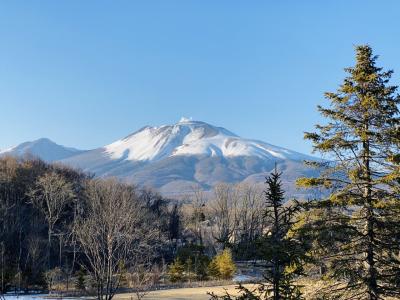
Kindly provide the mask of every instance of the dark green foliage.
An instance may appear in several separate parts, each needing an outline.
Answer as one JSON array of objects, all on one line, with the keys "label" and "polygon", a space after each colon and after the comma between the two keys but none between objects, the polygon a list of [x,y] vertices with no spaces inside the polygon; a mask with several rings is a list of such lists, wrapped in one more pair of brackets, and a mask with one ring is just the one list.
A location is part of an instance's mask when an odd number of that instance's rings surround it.
[{"label": "dark green foliage", "polygon": [[314,241],[314,251],[328,268],[323,277],[333,284],[327,284],[326,294],[337,299],[381,299],[386,296],[400,296],[400,286],[398,280],[400,273],[400,259],[398,255],[400,248],[399,164],[398,160],[400,140],[400,127],[399,109],[400,99],[396,92],[397,87],[388,84],[393,71],[384,71],[375,65],[377,57],[373,55],[371,47],[364,45],[356,47],[356,66],[345,69],[348,75],[336,93],[324,94],[331,104],[328,108],[318,107],[321,114],[328,119],[328,124],[316,125],[316,132],[306,133],[305,138],[313,142],[315,151],[323,153],[332,162],[319,164],[326,169],[319,178],[304,178],[298,181],[300,185],[312,187],[321,186],[330,188],[331,194],[326,200],[310,204],[309,218],[305,223],[304,232],[308,231]]},{"label": "dark green foliage", "polygon": [[259,247],[261,255],[268,265],[264,275],[268,285],[263,287],[266,293],[271,293],[271,299],[277,300],[280,299],[300,299],[300,293],[298,288],[293,282],[296,276],[302,274],[302,265],[305,254],[303,246],[293,235],[290,231],[297,221],[296,217],[300,209],[299,203],[295,201],[289,205],[284,205],[284,193],[280,179],[281,175],[276,169],[266,180],[267,188],[265,192],[266,200],[266,207],[265,220],[269,227],[268,231],[265,235],[259,242]]},{"label": "dark green foliage", "polygon": [[86,281],[85,279],[86,273],[84,269],[85,268],[80,268],[76,275],[75,289],[76,288],[78,290],[85,290],[86,288]]},{"label": "dark green foliage", "polygon": [[[193,273],[198,280],[206,280],[208,276],[208,267],[210,260],[208,256],[204,254],[205,248],[204,246],[193,244],[189,244],[178,249],[177,256],[176,256],[181,262],[185,262],[185,268],[186,272]],[[190,261],[190,266],[188,265]]]},{"label": "dark green foliage", "polygon": [[180,236],[181,218],[178,205],[176,204],[175,204],[170,214],[169,223],[169,237],[171,240],[175,240],[179,238]]},{"label": "dark green foliage", "polygon": [[261,238],[260,236],[256,236],[254,240],[250,240],[242,239],[244,240],[239,240],[236,244],[232,245],[232,248],[235,258],[239,260],[257,260],[262,259],[262,257],[257,249],[258,248],[258,244]]}]

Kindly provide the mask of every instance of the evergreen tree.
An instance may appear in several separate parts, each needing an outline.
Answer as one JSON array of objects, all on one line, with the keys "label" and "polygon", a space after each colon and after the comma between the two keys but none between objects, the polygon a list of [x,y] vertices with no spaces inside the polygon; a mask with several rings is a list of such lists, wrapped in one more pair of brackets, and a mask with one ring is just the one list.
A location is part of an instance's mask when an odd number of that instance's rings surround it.
[{"label": "evergreen tree", "polygon": [[86,282],[85,277],[86,273],[84,269],[81,267],[79,271],[77,272],[77,276],[75,284],[75,288],[78,290],[82,290],[81,291],[86,289]]},{"label": "evergreen tree", "polygon": [[180,229],[181,223],[181,219],[179,208],[180,207],[176,204],[175,204],[170,214],[168,227],[169,235],[170,240],[175,240],[175,241],[179,239],[179,236],[181,228]]},{"label": "evergreen tree", "polygon": [[[400,156],[399,152],[400,130],[399,108],[400,98],[396,93],[397,87],[388,84],[393,71],[384,71],[376,65],[377,56],[373,55],[371,47],[366,45],[356,47],[356,66],[344,70],[349,74],[336,93],[325,93],[326,98],[330,101],[330,108],[318,107],[320,113],[330,121],[326,125],[316,125],[316,132],[305,134],[305,138],[313,142],[314,150],[326,155],[329,162],[313,163],[325,169],[318,178],[303,178],[298,180],[299,185],[307,187],[323,186],[329,188],[331,193],[328,199],[312,204],[325,211],[316,221],[324,224],[322,232],[329,232],[334,235],[341,231],[346,233],[343,239],[336,238],[330,251],[325,251],[329,269],[325,277],[336,283],[328,287],[330,296],[336,299],[381,299],[386,296],[400,296],[400,259],[399,184],[400,172],[399,168]],[[310,223],[308,226],[318,233],[319,228]]]},{"label": "evergreen tree", "polygon": [[265,291],[266,295],[272,295],[272,297],[266,296],[265,299],[272,299],[276,300],[283,299],[301,299],[299,288],[293,282],[296,275],[302,274],[303,247],[290,231],[293,226],[296,222],[296,216],[300,209],[299,203],[295,201],[290,205],[284,205],[284,193],[280,179],[281,175],[275,167],[275,171],[266,179],[267,188],[265,192],[266,200],[266,206],[265,221],[267,225],[270,224],[269,230],[261,241],[260,246],[261,256],[270,266],[264,274],[265,278],[269,284],[262,287],[261,290]]},{"label": "evergreen tree", "polygon": [[251,299],[265,299],[282,300],[280,299],[295,300],[302,299],[300,288],[294,282],[296,276],[302,274],[305,251],[303,245],[297,238],[296,233],[292,230],[297,221],[297,214],[300,210],[300,204],[296,201],[290,204],[284,204],[284,192],[282,188],[282,184],[280,179],[281,175],[275,167],[275,171],[266,179],[267,188],[265,192],[266,200],[265,223],[269,228],[264,237],[258,241],[258,246],[260,255],[266,262],[268,266],[265,271],[264,277],[267,282],[266,284],[262,283],[252,290],[241,285],[238,287],[239,293],[237,297],[227,294],[221,297],[210,293],[213,299],[220,299],[227,300],[234,299],[238,300]]},{"label": "evergreen tree", "polygon": [[169,278],[171,282],[178,282],[183,280],[184,278],[185,265],[181,262],[179,258],[177,258],[169,268],[168,272]]},{"label": "evergreen tree", "polygon": [[188,244],[178,249],[176,257],[178,259],[182,262],[185,262],[186,270],[188,269],[189,262],[190,260],[190,272],[195,274],[190,274],[191,276],[195,275],[199,280],[205,280],[207,277],[207,270],[210,260],[208,256],[204,252],[206,247],[194,244]]}]

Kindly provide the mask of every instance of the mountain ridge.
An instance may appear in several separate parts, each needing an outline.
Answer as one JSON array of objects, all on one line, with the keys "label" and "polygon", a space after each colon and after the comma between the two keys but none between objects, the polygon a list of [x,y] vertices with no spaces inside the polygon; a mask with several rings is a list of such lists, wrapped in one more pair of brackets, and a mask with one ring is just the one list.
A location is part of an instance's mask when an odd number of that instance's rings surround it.
[{"label": "mountain ridge", "polygon": [[80,150],[75,148],[63,146],[58,144],[54,142],[48,138],[40,138],[35,140],[31,141],[24,142],[16,146],[11,147],[0,151],[0,157],[8,155],[12,156],[21,157],[38,157],[47,162],[52,162],[67,158],[84,152],[87,150]]}]

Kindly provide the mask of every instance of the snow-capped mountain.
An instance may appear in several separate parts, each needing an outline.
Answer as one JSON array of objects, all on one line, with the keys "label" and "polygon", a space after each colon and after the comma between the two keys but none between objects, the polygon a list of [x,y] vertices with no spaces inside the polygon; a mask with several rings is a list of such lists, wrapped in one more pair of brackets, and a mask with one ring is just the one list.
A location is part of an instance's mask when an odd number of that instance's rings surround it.
[{"label": "snow-capped mountain", "polygon": [[279,159],[302,160],[311,158],[305,155],[259,141],[241,138],[224,128],[212,126],[206,123],[182,118],[181,121],[174,125],[167,125],[159,127],[145,127],[134,133],[124,138],[104,147],[106,154],[113,159],[122,159],[130,161],[138,161],[155,162],[169,157],[184,156],[223,157],[229,158],[238,157],[256,157],[262,159]]},{"label": "snow-capped mountain", "polygon": [[206,123],[183,118],[179,123],[157,127],[147,126],[123,138],[103,147],[88,151],[60,160],[64,164],[80,168],[101,177],[116,177],[128,182],[143,186],[155,187],[163,194],[173,196],[191,192],[196,184],[207,190],[219,182],[235,183],[240,182],[263,182],[265,175],[272,171],[276,162],[283,173],[283,181],[291,196],[300,193],[294,187],[294,181],[299,176],[310,175],[316,172],[304,166],[303,161],[313,159],[309,156],[260,141],[242,138],[231,132],[221,127],[217,127]]},{"label": "snow-capped mountain", "polygon": [[81,153],[85,151],[80,150],[59,145],[50,140],[46,138],[42,138],[34,141],[25,142],[17,146],[6,149],[0,152],[0,157],[8,155],[18,157],[28,157],[26,156],[34,157],[38,157],[47,162],[51,162],[64,159]]}]

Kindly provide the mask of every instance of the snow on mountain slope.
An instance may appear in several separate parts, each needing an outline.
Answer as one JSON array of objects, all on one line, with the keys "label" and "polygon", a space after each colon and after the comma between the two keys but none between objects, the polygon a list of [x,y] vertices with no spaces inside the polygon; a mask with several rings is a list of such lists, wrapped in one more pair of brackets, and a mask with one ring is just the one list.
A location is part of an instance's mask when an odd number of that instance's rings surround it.
[{"label": "snow on mountain slope", "polygon": [[301,191],[296,190],[294,182],[297,177],[313,175],[316,171],[303,165],[303,160],[311,160],[315,158],[303,154],[260,141],[242,138],[223,128],[214,126],[203,122],[183,119],[176,124],[153,127],[147,126],[122,139],[108,145],[60,160],[63,163],[93,173],[99,177],[116,177],[124,181],[142,186],[147,186],[155,188],[165,195],[173,196],[186,194],[193,190],[192,186],[199,186],[206,190],[221,182],[234,183],[243,182],[263,182],[266,175],[274,169],[276,163],[283,174],[282,179],[288,191],[288,196],[303,195]]},{"label": "snow on mountain slope", "polygon": [[44,161],[51,162],[63,159],[82,153],[84,151],[59,145],[50,140],[46,138],[42,138],[34,141],[25,142],[17,146],[6,149],[0,152],[0,157],[8,155],[18,157],[30,156],[34,157],[38,157],[44,160]]},{"label": "snow on mountain slope", "polygon": [[180,122],[174,125],[168,125],[157,127],[145,127],[121,140],[119,140],[109,145],[105,146],[105,152],[113,159],[119,159],[124,158],[125,160],[154,162],[169,157],[186,155],[187,156],[193,155],[207,157],[238,157],[242,156],[253,157],[257,157],[263,159],[272,159],[276,158],[280,159],[301,160],[310,158],[302,154],[255,140],[243,139],[223,128],[212,126],[203,122],[182,119]]}]

